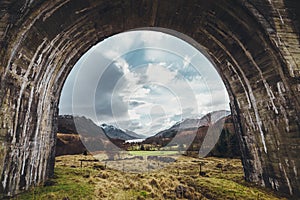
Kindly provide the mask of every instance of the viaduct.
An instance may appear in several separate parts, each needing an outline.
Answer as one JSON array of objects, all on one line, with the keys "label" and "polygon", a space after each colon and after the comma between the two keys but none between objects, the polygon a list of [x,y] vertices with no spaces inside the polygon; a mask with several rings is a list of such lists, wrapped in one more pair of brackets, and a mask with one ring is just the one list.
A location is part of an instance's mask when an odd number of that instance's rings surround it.
[{"label": "viaduct", "polygon": [[300,197],[300,44],[300,1],[296,0],[0,0],[0,181],[0,196],[12,196],[35,185],[42,183],[53,175],[59,97],[65,80],[75,63],[89,48],[108,37],[121,32],[141,27],[159,27],[177,31],[190,37],[202,45],[205,53],[209,55],[225,84],[230,97],[230,105],[242,152],[242,161],[246,180],[289,195],[294,198]]}]

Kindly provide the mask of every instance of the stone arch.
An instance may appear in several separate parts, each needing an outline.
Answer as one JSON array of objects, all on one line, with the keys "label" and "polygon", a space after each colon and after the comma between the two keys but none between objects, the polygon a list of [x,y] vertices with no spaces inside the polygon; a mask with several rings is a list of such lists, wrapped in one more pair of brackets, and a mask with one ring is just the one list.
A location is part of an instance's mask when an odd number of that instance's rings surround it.
[{"label": "stone arch", "polygon": [[237,0],[232,1],[220,0],[213,1],[191,0],[186,1],[178,0],[155,1],[148,0],[112,1],[78,0],[67,1],[63,0],[43,1],[12,0],[0,2],[0,23],[0,81],[1,85],[0,96],[0,142],[2,143],[0,160],[1,182],[0,187],[1,193],[9,196],[44,181],[53,174],[56,125],[59,98],[63,83],[76,61],[93,45],[110,36],[123,31],[143,27],[159,27],[171,29],[186,34],[202,45],[215,63],[230,95],[230,102],[236,129],[239,137],[246,180],[295,196],[299,195],[300,184],[298,179],[300,126],[299,117],[300,66],[299,31],[298,22],[291,16],[297,16],[294,6],[290,1],[274,0],[275,1]]}]

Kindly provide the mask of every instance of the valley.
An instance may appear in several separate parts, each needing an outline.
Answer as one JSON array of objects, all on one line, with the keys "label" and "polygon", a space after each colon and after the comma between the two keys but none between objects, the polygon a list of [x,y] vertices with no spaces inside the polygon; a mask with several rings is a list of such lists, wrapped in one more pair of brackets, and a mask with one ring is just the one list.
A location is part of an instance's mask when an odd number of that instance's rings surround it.
[{"label": "valley", "polygon": [[[188,119],[181,122],[148,138],[137,138],[138,134],[134,133],[129,134],[110,125],[97,126],[90,120],[83,117],[61,116],[59,122],[59,130],[56,151],[55,176],[43,184],[15,197],[14,199],[61,199],[65,200],[76,199],[92,199],[123,200],[135,199],[139,200],[148,199],[234,199],[287,199],[270,190],[245,181],[243,169],[240,158],[240,151],[234,131],[231,115],[227,115],[212,121],[213,115],[208,115],[200,119]],[[199,156],[199,151],[207,134],[211,134],[208,130],[220,123],[220,118],[223,125],[220,136],[216,144],[205,158]],[[84,145],[84,141],[93,142],[95,151],[91,151]],[[187,143],[184,139],[194,135],[194,139]],[[173,137],[177,137],[177,141],[184,141],[181,143],[172,143]],[[110,147],[119,148],[118,150],[108,148]],[[131,142],[125,142],[128,138]]]}]

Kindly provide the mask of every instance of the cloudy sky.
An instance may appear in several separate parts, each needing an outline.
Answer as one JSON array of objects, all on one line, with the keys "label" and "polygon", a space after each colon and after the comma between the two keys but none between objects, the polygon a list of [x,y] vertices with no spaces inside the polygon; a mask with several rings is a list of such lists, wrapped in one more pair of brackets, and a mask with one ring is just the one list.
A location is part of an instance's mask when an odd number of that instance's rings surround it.
[{"label": "cloudy sky", "polygon": [[224,84],[211,63],[197,49],[180,39],[165,33],[153,31],[130,31],[113,36],[99,43],[93,47],[77,62],[65,83],[60,100],[60,114],[71,114],[89,117],[99,125],[103,123],[111,124],[122,129],[127,129],[143,135],[152,135],[161,130],[168,128],[177,122],[187,118],[195,118],[216,110],[229,110],[229,99]]}]

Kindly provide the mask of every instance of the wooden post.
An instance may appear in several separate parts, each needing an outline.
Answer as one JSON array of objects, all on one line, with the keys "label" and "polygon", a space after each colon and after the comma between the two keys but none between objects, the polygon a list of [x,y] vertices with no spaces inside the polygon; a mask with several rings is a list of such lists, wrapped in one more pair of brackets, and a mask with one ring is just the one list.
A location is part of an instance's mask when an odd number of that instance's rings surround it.
[{"label": "wooden post", "polygon": [[205,164],[205,163],[201,161],[199,164],[199,174],[200,176],[204,176],[205,174],[206,173],[202,172],[202,166],[206,165]]},{"label": "wooden post", "polygon": [[200,162],[199,168],[200,166],[200,170],[199,175],[201,175],[202,171],[202,164]]}]

